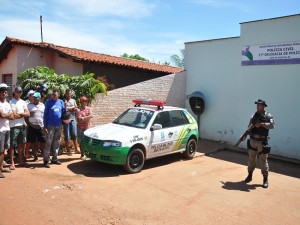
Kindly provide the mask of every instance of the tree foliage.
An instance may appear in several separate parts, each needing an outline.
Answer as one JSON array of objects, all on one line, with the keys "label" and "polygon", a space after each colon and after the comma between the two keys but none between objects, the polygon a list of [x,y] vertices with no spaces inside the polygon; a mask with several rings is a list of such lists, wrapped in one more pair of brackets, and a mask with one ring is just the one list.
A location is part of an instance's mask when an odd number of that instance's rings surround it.
[{"label": "tree foliage", "polygon": [[171,56],[171,62],[173,62],[175,66],[183,68],[184,66],[184,49],[180,49],[181,55],[182,56],[179,56],[175,54]]},{"label": "tree foliage", "polygon": [[94,78],[94,73],[87,73],[82,75],[76,76],[72,76],[65,74],[57,75],[53,69],[43,66],[39,66],[35,68],[30,68],[26,70],[18,75],[17,85],[21,86],[26,94],[30,90],[37,90],[42,84],[47,84],[48,88],[48,93],[50,93],[55,89],[59,89],[62,96],[68,88],[73,91],[73,98],[78,101],[81,96],[87,96],[90,100],[94,100],[97,93],[102,93],[107,94],[106,86],[100,81]]},{"label": "tree foliage", "polygon": [[149,60],[137,54],[133,55],[128,55],[127,53],[123,53],[125,54],[121,55],[121,57],[132,59],[144,61],[149,62]]},{"label": "tree foliage", "polygon": [[116,89],[116,86],[113,84],[109,83],[106,77],[107,76],[103,76],[99,75],[101,76],[96,76],[95,80],[96,79],[98,80],[105,85],[107,90],[108,91]]}]

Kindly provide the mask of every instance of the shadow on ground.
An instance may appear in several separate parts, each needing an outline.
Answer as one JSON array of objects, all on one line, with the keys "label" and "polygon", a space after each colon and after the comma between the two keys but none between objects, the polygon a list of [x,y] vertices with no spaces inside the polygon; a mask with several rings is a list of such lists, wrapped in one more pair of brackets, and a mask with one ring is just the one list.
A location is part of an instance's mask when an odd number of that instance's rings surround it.
[{"label": "shadow on ground", "polygon": [[[112,165],[90,160],[85,160],[87,161],[81,161],[69,164],[67,167],[74,173],[76,174],[80,174],[89,177],[112,177],[124,175],[129,175],[123,168],[122,166],[118,165]],[[179,154],[175,154],[162,157],[149,160],[145,161],[144,165],[143,170],[159,167],[178,162],[179,161],[185,160],[182,154],[178,153]]]},{"label": "shadow on ground", "polygon": [[225,182],[221,181],[222,185],[223,185],[222,188],[228,190],[240,191],[249,192],[256,189],[258,187],[262,187],[262,185],[254,184],[247,184],[243,181],[235,182]]},{"label": "shadow on ground", "polygon": [[[300,178],[300,164],[291,162],[289,162],[277,159],[269,158],[268,160],[270,171],[271,172],[279,173],[280,174],[297,178]],[[244,152],[227,149],[225,148],[226,149],[221,149],[212,153],[206,153],[205,155],[213,158],[227,161],[247,166],[248,159],[248,155]],[[259,162],[257,159],[257,167],[255,168],[259,169]]]}]

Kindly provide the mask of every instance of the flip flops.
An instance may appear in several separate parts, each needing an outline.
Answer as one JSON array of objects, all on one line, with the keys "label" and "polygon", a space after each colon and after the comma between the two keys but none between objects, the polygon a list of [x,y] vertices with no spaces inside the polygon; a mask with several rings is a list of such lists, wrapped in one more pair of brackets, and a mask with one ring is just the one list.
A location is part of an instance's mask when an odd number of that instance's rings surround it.
[{"label": "flip flops", "polygon": [[5,177],[0,171],[0,178],[5,178]]},{"label": "flip flops", "polygon": [[5,168],[0,170],[2,174],[3,173],[11,173],[11,170],[9,168]]},{"label": "flip flops", "polygon": [[15,170],[15,166],[12,166],[12,165],[8,168],[11,170]]}]

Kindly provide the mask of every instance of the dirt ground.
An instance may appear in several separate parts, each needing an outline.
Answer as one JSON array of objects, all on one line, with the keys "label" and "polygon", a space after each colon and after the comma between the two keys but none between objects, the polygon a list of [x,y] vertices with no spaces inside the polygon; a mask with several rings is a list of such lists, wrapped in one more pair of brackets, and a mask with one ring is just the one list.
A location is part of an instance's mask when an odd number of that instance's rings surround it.
[{"label": "dirt ground", "polygon": [[0,180],[0,191],[1,195],[0,208],[0,225],[39,225],[43,224],[54,225],[84,224],[89,225],[147,225],[182,224],[186,225],[209,224],[267,224],[299,224],[300,218],[300,165],[270,159],[270,186],[267,190],[261,187],[262,177],[259,170],[255,171],[253,181],[248,185],[241,181],[246,177],[247,155],[227,149],[219,143],[201,140],[199,144],[197,156],[192,160],[186,160],[179,154],[146,161],[143,171],[137,174],[127,174],[122,167],[104,164],[88,160],[84,161],[79,160],[79,155],[74,154],[70,156],[64,155],[58,156],[63,165],[52,165],[50,169],[43,168],[41,157],[39,162],[30,162],[31,168],[18,168],[11,173],[5,173],[6,178]]}]

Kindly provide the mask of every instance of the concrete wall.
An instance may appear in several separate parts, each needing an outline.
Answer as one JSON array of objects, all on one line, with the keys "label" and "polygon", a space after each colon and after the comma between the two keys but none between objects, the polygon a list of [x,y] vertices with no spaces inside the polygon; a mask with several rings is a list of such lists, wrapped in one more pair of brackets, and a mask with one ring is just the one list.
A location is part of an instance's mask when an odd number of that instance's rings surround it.
[{"label": "concrete wall", "polygon": [[[17,53],[16,49],[12,49],[12,51],[10,51],[8,56],[10,60],[3,60],[0,67],[0,83],[5,82],[4,75],[11,74],[12,80],[13,85],[16,79],[14,76],[16,73],[17,75],[17,69],[15,65],[16,65],[17,59]],[[8,96],[10,99],[12,96],[13,87],[10,87],[8,91],[9,95]],[[7,84],[10,86],[11,86],[11,84]]]},{"label": "concrete wall", "polygon": [[0,74],[12,74],[13,84],[14,87],[17,81],[17,75],[22,72],[29,68],[38,66],[39,65],[45,65],[49,67],[53,66],[52,60],[52,56],[49,52],[45,51],[41,52],[40,50],[34,48],[23,46],[15,46],[8,54],[7,59],[3,60],[0,67]]},{"label": "concrete wall", "polygon": [[[30,47],[22,46],[17,46],[12,49],[17,49],[17,65],[17,72],[16,76],[14,76],[16,82],[17,75],[22,72],[29,68],[35,68],[36,66],[45,65],[51,68],[53,65],[53,54],[45,50],[42,50]],[[8,59],[10,59],[9,56]]]},{"label": "concrete wall", "polygon": [[79,75],[83,74],[83,65],[64,58],[59,57],[59,56],[51,51],[43,50],[25,46],[15,46],[8,54],[7,58],[1,62],[0,71],[0,75],[5,74],[12,74],[13,82],[14,87],[17,81],[17,75],[22,72],[29,68],[34,68],[37,66],[46,66],[55,70],[58,75],[63,73],[71,75]]},{"label": "concrete wall", "polygon": [[185,103],[185,73],[181,71],[181,73],[169,75],[162,77],[146,81],[136,84],[113,90],[108,92],[108,97],[102,94],[98,94],[95,101],[93,101],[92,106],[92,110],[94,117],[91,121],[92,125],[93,126],[106,123],[111,122],[124,111],[129,107],[133,106],[132,100],[138,98],[145,99],[149,99],[166,100],[168,105],[180,107],[184,107]]},{"label": "concrete wall", "polygon": [[[0,73],[1,75],[6,74],[16,74],[17,72],[17,67],[15,66],[17,62],[17,52],[16,48],[13,48],[9,53],[7,57],[9,60],[6,59],[2,61],[0,68]],[[1,81],[2,83],[2,80]]]},{"label": "concrete wall", "polygon": [[53,58],[53,67],[56,73],[59,74],[67,74],[71,76],[75,76],[82,75],[83,73],[83,64],[74,62],[72,60],[60,57],[56,54],[55,54]]},{"label": "concrete wall", "polygon": [[[300,41],[300,31],[299,27],[300,21],[300,15],[287,17],[258,21],[241,24],[241,37],[233,38],[196,42],[186,43],[185,56],[185,65],[187,80],[186,96],[195,91],[202,91],[206,96],[206,109],[201,118],[200,137],[208,139],[226,142],[233,144],[238,140],[240,135],[244,132],[248,124],[250,117],[256,110],[255,101],[259,98],[266,100],[268,107],[265,109],[274,115],[276,129],[270,131],[270,138],[269,143],[272,148],[272,154],[293,158],[300,159],[300,100],[299,102],[300,91],[299,87],[300,81],[299,70],[300,72],[300,64],[278,65],[273,65],[241,66],[241,51],[244,46],[296,41]],[[245,141],[241,146],[246,147]],[[188,108],[187,100],[186,104]]]}]

